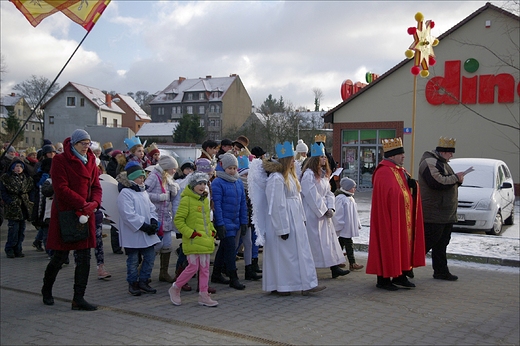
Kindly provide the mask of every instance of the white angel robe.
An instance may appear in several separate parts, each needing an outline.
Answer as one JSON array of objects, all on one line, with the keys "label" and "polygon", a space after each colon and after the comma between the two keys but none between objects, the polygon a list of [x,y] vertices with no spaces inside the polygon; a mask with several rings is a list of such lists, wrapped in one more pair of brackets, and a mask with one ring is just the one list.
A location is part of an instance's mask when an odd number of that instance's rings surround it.
[{"label": "white angel robe", "polygon": [[324,216],[328,209],[335,209],[335,199],[334,195],[330,190],[330,185],[329,180],[325,177],[316,180],[313,170],[307,169],[303,174],[301,182],[303,204],[307,221],[306,226],[307,232],[312,253],[316,268],[328,268],[346,262],[345,258],[342,251],[331,219]]},{"label": "white angel robe", "polygon": [[333,217],[333,223],[335,227],[336,233],[338,237],[346,238],[359,237],[359,229],[361,229],[361,225],[357,209],[357,204],[352,195],[348,196],[342,193],[341,193],[336,196],[335,203],[335,213]]},{"label": "white angel robe", "polygon": [[[290,185],[290,190],[285,184],[283,176],[279,173],[272,173],[267,179],[266,187],[267,207],[267,218],[265,234],[265,243],[263,255],[263,267],[262,290],[269,291],[289,292],[293,291],[308,290],[318,286],[318,281],[314,263],[304,223],[305,219],[301,198],[294,180],[289,175]],[[284,240],[279,236],[289,234],[288,240]]]}]

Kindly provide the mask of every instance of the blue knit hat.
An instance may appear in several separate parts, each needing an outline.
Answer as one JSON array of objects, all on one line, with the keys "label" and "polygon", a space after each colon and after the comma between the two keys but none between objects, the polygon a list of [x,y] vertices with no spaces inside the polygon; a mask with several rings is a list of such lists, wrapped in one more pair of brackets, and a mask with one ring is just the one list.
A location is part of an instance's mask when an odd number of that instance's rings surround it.
[{"label": "blue knit hat", "polygon": [[142,167],[138,162],[134,161],[131,161],[126,164],[125,169],[125,170],[127,174],[127,178],[130,180],[134,180],[139,177],[141,176],[145,176],[146,178],[146,174]]},{"label": "blue knit hat", "polygon": [[87,140],[85,139],[91,140],[91,138],[90,136],[85,130],[81,129],[77,129],[72,133],[71,137],[71,141],[72,145],[74,145],[83,140]]}]

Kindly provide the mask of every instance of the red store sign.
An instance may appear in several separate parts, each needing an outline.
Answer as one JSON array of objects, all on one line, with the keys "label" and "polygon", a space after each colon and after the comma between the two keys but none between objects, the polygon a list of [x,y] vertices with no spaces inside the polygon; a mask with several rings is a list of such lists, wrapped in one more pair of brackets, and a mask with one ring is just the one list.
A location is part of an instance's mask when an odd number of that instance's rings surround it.
[{"label": "red store sign", "polygon": [[[425,93],[426,99],[431,105],[450,104],[494,104],[496,98],[499,103],[513,103],[516,88],[516,94],[520,96],[520,83],[516,84],[513,75],[506,73],[502,73],[495,75],[477,75],[470,77],[461,76],[461,61],[445,61],[445,77],[438,76],[432,78],[426,83]],[[498,98],[495,97],[495,89],[498,93]]]}]

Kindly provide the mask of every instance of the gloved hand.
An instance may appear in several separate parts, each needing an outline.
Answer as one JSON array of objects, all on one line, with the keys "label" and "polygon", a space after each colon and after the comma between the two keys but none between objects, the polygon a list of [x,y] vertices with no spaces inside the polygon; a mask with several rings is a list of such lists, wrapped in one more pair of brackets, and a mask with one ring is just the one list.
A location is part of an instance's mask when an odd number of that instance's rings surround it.
[{"label": "gloved hand", "polygon": [[157,228],[159,227],[159,223],[158,222],[155,218],[151,218],[150,223],[152,225],[157,227]]},{"label": "gloved hand", "polygon": [[247,227],[249,226],[245,225],[241,225],[240,228],[241,236],[245,236],[247,232]]},{"label": "gloved hand", "polygon": [[226,237],[226,229],[224,225],[220,226],[215,226],[215,228],[217,232],[217,237],[222,240],[223,239]]},{"label": "gloved hand", "polygon": [[89,216],[93,214],[98,207],[98,203],[96,202],[87,202],[82,208],[84,214]]},{"label": "gloved hand", "polygon": [[157,227],[149,224],[147,223],[143,223],[139,230],[140,230],[148,234],[149,235],[153,235],[157,233]]},{"label": "gloved hand", "polygon": [[212,231],[212,237],[215,238],[216,234],[216,232],[214,231]]},{"label": "gloved hand", "polygon": [[198,233],[195,229],[190,238],[193,239],[196,237],[202,237],[202,236],[199,232]]},{"label": "gloved hand", "polygon": [[329,208],[325,214],[323,215],[328,218],[332,218],[335,212],[334,209]]},{"label": "gloved hand", "polygon": [[281,237],[283,240],[287,240],[289,236],[289,234],[283,234],[285,235],[281,235]]},{"label": "gloved hand", "polygon": [[177,239],[182,239],[182,234],[178,232],[175,232],[176,238]]},{"label": "gloved hand", "polygon": [[417,187],[417,181],[414,179],[410,177],[409,176],[407,180],[409,188],[412,189],[416,189]]},{"label": "gloved hand", "polygon": [[161,201],[161,202],[169,200],[170,196],[170,194],[168,193],[163,193],[159,195],[159,201]]},{"label": "gloved hand", "polygon": [[171,197],[175,197],[178,193],[180,188],[178,184],[174,183],[168,185],[168,189],[170,193]]}]

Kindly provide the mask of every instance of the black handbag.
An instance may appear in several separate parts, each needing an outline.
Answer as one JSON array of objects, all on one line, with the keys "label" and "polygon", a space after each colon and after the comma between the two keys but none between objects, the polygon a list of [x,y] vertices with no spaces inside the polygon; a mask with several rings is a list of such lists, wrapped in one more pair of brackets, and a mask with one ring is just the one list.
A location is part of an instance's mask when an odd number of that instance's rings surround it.
[{"label": "black handbag", "polygon": [[58,215],[59,219],[60,229],[62,241],[65,243],[74,243],[85,240],[89,237],[89,221],[83,224],[79,222],[79,218],[76,214],[72,209],[71,211],[60,211]]}]

